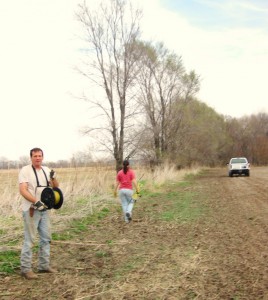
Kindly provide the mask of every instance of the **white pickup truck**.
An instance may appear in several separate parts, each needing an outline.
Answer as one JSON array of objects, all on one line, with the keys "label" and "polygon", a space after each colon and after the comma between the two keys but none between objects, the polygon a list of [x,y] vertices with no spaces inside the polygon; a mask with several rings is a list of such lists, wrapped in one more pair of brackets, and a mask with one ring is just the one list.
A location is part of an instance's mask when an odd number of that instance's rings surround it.
[{"label": "white pickup truck", "polygon": [[250,164],[247,159],[248,158],[242,157],[237,157],[235,158],[231,158],[229,163],[227,164],[228,168],[228,173],[229,177],[231,177],[235,174],[240,175],[250,176]]}]

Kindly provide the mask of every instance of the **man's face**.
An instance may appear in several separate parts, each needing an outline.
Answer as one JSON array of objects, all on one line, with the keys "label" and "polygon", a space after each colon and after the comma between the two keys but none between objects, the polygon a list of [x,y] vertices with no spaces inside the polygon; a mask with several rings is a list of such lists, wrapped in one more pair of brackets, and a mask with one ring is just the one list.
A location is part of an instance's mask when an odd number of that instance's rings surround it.
[{"label": "man's face", "polygon": [[43,156],[41,151],[34,151],[36,152],[32,152],[31,161],[32,161],[32,165],[37,168],[40,167],[41,167],[42,162],[43,160]]}]

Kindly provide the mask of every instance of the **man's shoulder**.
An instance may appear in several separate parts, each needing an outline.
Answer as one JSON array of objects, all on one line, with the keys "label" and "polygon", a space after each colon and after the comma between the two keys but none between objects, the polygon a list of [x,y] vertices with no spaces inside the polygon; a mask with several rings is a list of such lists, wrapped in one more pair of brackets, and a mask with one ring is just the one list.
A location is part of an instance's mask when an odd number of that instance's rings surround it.
[{"label": "man's shoulder", "polygon": [[26,165],[21,168],[21,171],[27,171],[32,168],[32,165],[28,164],[30,165]]},{"label": "man's shoulder", "polygon": [[25,165],[27,166],[23,166],[20,171],[19,174],[19,183],[26,182],[28,182],[29,178],[30,175],[32,170],[31,169],[31,165]]}]

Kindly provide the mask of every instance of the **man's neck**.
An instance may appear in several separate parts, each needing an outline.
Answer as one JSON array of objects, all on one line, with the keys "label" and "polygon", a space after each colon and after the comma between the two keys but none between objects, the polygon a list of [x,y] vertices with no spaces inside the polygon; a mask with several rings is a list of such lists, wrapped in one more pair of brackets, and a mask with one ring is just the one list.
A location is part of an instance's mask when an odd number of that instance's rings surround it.
[{"label": "man's neck", "polygon": [[42,168],[42,166],[40,165],[31,165],[37,170],[43,169]]}]

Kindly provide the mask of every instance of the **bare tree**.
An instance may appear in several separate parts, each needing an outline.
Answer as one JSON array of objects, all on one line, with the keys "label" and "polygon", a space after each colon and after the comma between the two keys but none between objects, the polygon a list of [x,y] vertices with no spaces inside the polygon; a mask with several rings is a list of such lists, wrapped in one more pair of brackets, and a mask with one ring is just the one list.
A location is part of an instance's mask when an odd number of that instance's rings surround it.
[{"label": "bare tree", "polygon": [[267,164],[268,160],[268,151],[267,153],[268,145],[268,115],[265,113],[258,113],[257,115],[245,116],[239,119],[239,122],[242,129],[240,138],[241,144],[241,149],[243,150],[243,154],[253,163],[257,165],[263,165]]},{"label": "bare tree", "polygon": [[[139,77],[140,95],[140,101],[144,108],[146,114],[147,124],[153,135],[153,145],[155,152],[155,162],[157,163],[167,154],[169,145],[171,140],[179,126],[180,114],[179,110],[173,111],[177,106],[173,104],[179,101],[186,103],[199,89],[199,78],[192,70],[188,75],[185,71],[180,57],[166,49],[162,43],[159,43],[154,46],[149,43],[141,43],[140,46],[143,50],[143,54],[141,58],[141,72]],[[176,122],[173,121],[175,117]]]},{"label": "bare tree", "polygon": [[85,40],[88,46],[88,61],[84,66],[78,70],[82,75],[101,88],[105,95],[99,99],[88,99],[85,95],[85,99],[90,102],[102,112],[105,117],[102,125],[97,128],[92,127],[85,130],[87,134],[92,133],[93,130],[100,129],[104,139],[100,139],[100,130],[98,130],[98,137],[100,142],[112,153],[116,163],[117,170],[121,167],[124,153],[124,149],[127,132],[132,124],[132,118],[135,113],[135,95],[133,91],[134,80],[139,70],[137,62],[139,55],[137,44],[136,42],[140,34],[139,23],[141,16],[141,11],[132,7],[130,1],[126,0],[110,0],[107,5],[103,2],[99,5],[97,10],[90,9],[85,2],[79,6],[77,17],[85,30]]}]

